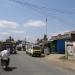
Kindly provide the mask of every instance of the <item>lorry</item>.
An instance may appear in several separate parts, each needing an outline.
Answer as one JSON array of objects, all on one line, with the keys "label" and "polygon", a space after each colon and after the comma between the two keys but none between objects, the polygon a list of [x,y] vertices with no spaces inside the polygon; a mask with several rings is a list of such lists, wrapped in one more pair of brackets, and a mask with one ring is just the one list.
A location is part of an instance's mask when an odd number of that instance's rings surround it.
[{"label": "lorry", "polygon": [[27,53],[32,56],[41,56],[41,52],[42,54],[41,49],[39,45],[33,45],[33,44],[28,47],[30,48],[27,48],[26,53]]}]

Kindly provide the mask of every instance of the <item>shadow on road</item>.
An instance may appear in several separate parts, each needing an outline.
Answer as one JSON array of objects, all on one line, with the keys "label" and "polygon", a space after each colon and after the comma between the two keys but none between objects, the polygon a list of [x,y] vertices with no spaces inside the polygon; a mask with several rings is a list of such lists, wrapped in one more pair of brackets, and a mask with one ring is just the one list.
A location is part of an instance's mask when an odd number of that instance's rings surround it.
[{"label": "shadow on road", "polygon": [[14,67],[7,67],[9,68],[5,69],[5,71],[13,71],[13,70],[18,68]]},{"label": "shadow on road", "polygon": [[45,56],[44,55],[38,56],[39,55],[33,57],[40,58],[44,58]]}]

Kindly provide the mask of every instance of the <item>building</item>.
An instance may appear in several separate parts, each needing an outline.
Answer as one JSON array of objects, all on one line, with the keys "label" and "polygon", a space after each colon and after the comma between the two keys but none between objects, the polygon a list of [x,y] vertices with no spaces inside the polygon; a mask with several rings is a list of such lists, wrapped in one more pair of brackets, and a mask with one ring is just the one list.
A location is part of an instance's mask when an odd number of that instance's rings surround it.
[{"label": "building", "polygon": [[59,34],[56,36],[52,36],[50,40],[58,40],[63,39],[69,41],[75,41],[75,31],[70,31],[72,32],[67,32],[62,35],[63,34]]},{"label": "building", "polygon": [[[69,54],[70,52],[73,52],[74,55],[75,53],[74,53],[75,51],[71,51],[75,49],[72,49],[71,47],[67,46],[68,43],[75,43],[75,31],[67,32],[62,35],[62,34],[59,34],[56,36],[52,36],[51,39],[50,39],[51,41],[55,41],[55,48],[56,50],[55,51],[56,51],[56,53],[65,53],[66,52],[65,50],[67,49],[65,48],[66,46],[69,47],[69,49],[68,50],[70,50],[69,52]],[[74,47],[74,46],[73,46]],[[71,49],[70,48],[71,48]],[[72,50],[71,50],[72,49]]]}]

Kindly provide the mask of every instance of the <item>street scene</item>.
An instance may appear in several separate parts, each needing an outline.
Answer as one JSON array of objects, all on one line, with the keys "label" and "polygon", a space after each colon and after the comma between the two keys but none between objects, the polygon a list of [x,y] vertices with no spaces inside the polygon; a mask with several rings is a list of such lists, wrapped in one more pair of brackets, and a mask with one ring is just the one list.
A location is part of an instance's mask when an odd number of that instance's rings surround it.
[{"label": "street scene", "polygon": [[73,71],[67,70],[59,67],[52,63],[48,63],[44,61],[43,62],[43,58],[37,58],[39,57],[35,58],[33,56],[33,58],[27,55],[23,52],[18,52],[18,54],[16,55],[11,55],[11,57],[9,58],[11,58],[9,67],[11,67],[6,71],[4,71],[3,68],[2,70],[0,65],[0,75],[22,75],[20,74],[25,75],[75,75],[75,72]]},{"label": "street scene", "polygon": [[[11,36],[7,38],[5,42],[1,42],[0,46],[0,60],[2,59],[2,57],[6,58],[5,57],[6,53],[4,52],[3,51],[6,51],[5,50],[5,49],[11,53],[8,54],[10,54],[9,58],[10,60],[8,65],[7,68],[3,68],[2,64],[1,66],[2,61],[1,60],[0,62],[0,74],[3,75],[22,75],[20,74],[25,75],[25,74],[28,75],[51,75],[49,74],[54,75],[59,75],[57,74],[61,75],[59,74],[64,75],[75,75],[75,58],[72,54],[71,56],[69,55],[74,53],[68,52],[68,56],[65,51],[65,53],[55,53],[57,52],[55,47],[55,50],[53,50],[49,47],[53,46],[52,44],[48,43],[47,39],[46,41],[45,39],[43,43],[41,43],[37,41],[37,43],[32,43],[25,41],[27,40],[23,41],[19,41],[21,40],[15,41]],[[63,52],[61,47],[61,51],[57,51],[59,52]],[[4,56],[1,55],[2,53],[2,52],[3,52],[3,53],[4,55]],[[46,39],[46,35],[44,38]]]},{"label": "street scene", "polygon": [[0,75],[75,75],[75,20],[75,1],[73,0],[29,0],[0,0]]}]

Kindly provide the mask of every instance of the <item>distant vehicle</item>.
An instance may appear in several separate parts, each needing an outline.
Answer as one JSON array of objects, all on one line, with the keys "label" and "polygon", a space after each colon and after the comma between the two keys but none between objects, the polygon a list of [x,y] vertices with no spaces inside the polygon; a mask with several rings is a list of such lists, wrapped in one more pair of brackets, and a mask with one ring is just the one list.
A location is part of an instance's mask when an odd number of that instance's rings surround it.
[{"label": "distant vehicle", "polygon": [[21,51],[22,51],[22,44],[20,44],[16,46],[16,50]]},{"label": "distant vehicle", "polygon": [[27,47],[26,53],[32,56],[41,56],[41,49],[39,45],[30,45],[28,49]]},{"label": "distant vehicle", "polygon": [[26,54],[30,54],[30,49],[31,51],[32,45],[31,44],[27,44],[26,47]]}]

